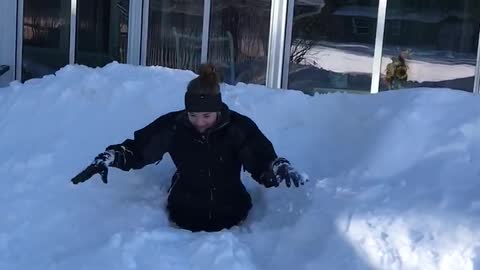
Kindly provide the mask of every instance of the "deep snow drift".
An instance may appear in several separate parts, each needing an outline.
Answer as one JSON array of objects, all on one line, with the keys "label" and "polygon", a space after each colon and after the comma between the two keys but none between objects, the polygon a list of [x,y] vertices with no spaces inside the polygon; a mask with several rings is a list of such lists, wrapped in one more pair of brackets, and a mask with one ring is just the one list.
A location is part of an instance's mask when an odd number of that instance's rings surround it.
[{"label": "deep snow drift", "polygon": [[417,89],[386,92],[376,95],[332,94],[309,96],[297,91],[274,90],[254,85],[221,86],[224,100],[232,109],[250,116],[271,140],[279,154],[290,159],[295,167],[309,175],[312,181],[300,188],[263,188],[244,174],[243,179],[254,200],[254,207],[247,221],[242,226],[216,233],[192,233],[170,226],[163,208],[174,167],[168,155],[160,164],[129,172],[111,169],[107,186],[97,177],[76,187],[68,181],[109,144],[119,143],[163,113],[183,108],[183,95],[188,81],[194,77],[194,73],[163,68],[111,64],[101,69],[92,69],[81,66],[68,66],[53,75],[0,89],[0,210],[0,269],[18,270],[33,269],[143,269],[312,269],[449,269],[480,269],[479,249],[480,239],[480,97],[469,93],[444,89]]}]

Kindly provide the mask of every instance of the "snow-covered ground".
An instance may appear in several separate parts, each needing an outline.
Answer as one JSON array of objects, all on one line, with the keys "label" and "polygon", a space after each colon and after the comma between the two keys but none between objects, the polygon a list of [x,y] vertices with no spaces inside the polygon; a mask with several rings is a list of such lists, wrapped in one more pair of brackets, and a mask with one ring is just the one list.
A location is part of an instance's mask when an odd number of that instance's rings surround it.
[{"label": "snow-covered ground", "polygon": [[224,101],[232,108],[253,118],[275,146],[278,153],[290,159],[295,167],[309,175],[312,181],[300,188],[263,188],[244,174],[243,179],[254,199],[254,207],[247,221],[242,226],[216,233],[193,233],[170,226],[164,209],[167,190],[174,167],[168,156],[160,164],[129,172],[111,169],[107,186],[97,177],[76,187],[68,181],[109,144],[120,142],[161,114],[182,108],[185,88],[194,73],[163,68],[111,64],[101,70],[68,65],[53,75],[0,89],[0,270],[109,269],[243,269],[414,269],[467,270],[480,268],[480,97],[469,93],[444,89],[418,89],[387,92],[375,95],[333,94],[309,96],[297,91],[274,90],[254,85],[223,86]]},{"label": "snow-covered ground", "polygon": [[[438,62],[440,57],[436,55],[424,57],[420,54],[428,54],[433,52],[423,52],[415,51],[411,58],[406,60],[409,67],[408,78],[411,81],[423,82],[428,81],[435,82],[470,77],[474,76],[475,72],[475,59],[474,55],[469,61],[461,61],[461,63],[456,63],[454,57],[448,61]],[[320,45],[316,46],[309,50],[305,56],[305,61],[301,64],[306,64],[311,65],[328,70],[341,73],[364,73],[371,74],[373,62],[373,51],[370,55],[366,53],[357,53],[348,49],[346,44],[338,44],[336,48]],[[381,72],[385,75],[386,66],[392,62],[389,54],[384,54],[382,58]]]}]

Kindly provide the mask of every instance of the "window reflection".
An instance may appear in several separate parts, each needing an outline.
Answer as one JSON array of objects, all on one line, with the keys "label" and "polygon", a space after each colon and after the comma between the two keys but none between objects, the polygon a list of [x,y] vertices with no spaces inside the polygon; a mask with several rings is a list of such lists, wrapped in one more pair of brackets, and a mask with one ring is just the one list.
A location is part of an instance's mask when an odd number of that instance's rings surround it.
[{"label": "window reflection", "polygon": [[444,87],[468,91],[473,91],[475,66],[478,43],[478,37],[480,17],[480,2],[472,0],[461,0],[457,1],[443,0],[427,0],[423,1],[403,0],[388,0],[382,64],[382,80],[379,89],[384,90],[417,87]]},{"label": "window reflection", "polygon": [[240,82],[261,84],[265,84],[266,67],[267,61],[269,33],[271,5],[271,1],[261,0],[228,1],[226,0],[212,0],[208,57],[209,61],[215,64],[223,75],[223,80],[228,83],[233,84]]},{"label": "window reflection", "polygon": [[38,78],[55,72],[62,67],[68,64],[69,44],[70,6],[70,1],[52,0],[36,1],[38,0],[24,0],[23,37],[23,49],[22,54],[23,58],[22,67],[22,80],[25,81],[32,78]]},{"label": "window reflection", "polygon": [[334,91],[341,89],[356,91],[370,91],[378,8],[379,0],[295,0],[290,61],[288,80],[288,88],[301,90],[307,93]]},{"label": "window reflection", "polygon": [[150,0],[149,21],[149,30],[147,46],[147,65],[159,65],[174,68],[195,70],[199,67],[201,60],[202,32],[203,24],[203,1],[193,0]]},{"label": "window reflection", "polygon": [[78,0],[77,19],[77,42],[76,63],[87,65],[92,67],[103,66],[113,61],[117,61],[125,64],[127,55],[129,0]]}]

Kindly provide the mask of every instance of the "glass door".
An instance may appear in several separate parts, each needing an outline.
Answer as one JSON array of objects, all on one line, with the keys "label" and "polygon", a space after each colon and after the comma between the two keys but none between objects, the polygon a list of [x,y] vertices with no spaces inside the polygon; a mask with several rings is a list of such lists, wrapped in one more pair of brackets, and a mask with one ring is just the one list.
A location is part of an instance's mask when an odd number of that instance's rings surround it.
[{"label": "glass door", "polygon": [[70,1],[54,0],[45,0],[41,1],[35,0],[24,0],[23,23],[22,76],[22,82],[32,78],[38,78],[48,74],[54,73],[62,67],[68,64],[69,59],[70,5]]},{"label": "glass door", "polygon": [[242,1],[212,0],[208,55],[208,60],[216,65],[218,69],[222,74],[223,80],[228,83],[233,84],[240,82],[260,84],[265,84],[266,80],[266,73],[268,50],[271,6],[271,1],[246,0]]},{"label": "glass door", "polygon": [[201,62],[202,34],[204,6],[204,2],[196,0],[150,0],[149,11],[148,37],[147,46],[146,61],[147,65],[157,65],[174,68],[183,69],[196,70],[199,66]]},{"label": "glass door", "polygon": [[81,64],[93,67],[103,66],[113,61],[122,63],[126,63],[127,58],[128,30],[129,0],[77,0],[77,21],[76,58],[75,62]]}]

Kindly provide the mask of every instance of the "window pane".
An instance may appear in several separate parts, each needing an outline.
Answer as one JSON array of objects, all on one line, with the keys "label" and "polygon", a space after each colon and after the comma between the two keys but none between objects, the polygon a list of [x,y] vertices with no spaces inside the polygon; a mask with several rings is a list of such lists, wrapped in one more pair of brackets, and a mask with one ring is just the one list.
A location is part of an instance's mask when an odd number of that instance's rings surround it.
[{"label": "window pane", "polygon": [[126,63],[128,36],[128,22],[129,0],[78,0],[77,34],[76,63],[82,64],[93,67],[102,66],[113,61],[117,61],[121,63]]},{"label": "window pane", "polygon": [[222,74],[225,82],[232,84],[239,82],[265,84],[265,80],[267,60],[269,33],[271,1],[246,0],[240,1],[212,0],[212,8],[211,15],[208,58],[210,62],[214,63]]},{"label": "window pane", "polygon": [[55,72],[60,68],[68,64],[69,56],[70,1],[54,0],[46,0],[42,1],[34,0],[24,0],[23,37],[23,45],[22,80],[24,81],[33,78],[38,78]]},{"label": "window pane", "polygon": [[149,32],[147,46],[147,65],[159,65],[174,68],[196,70],[200,64],[201,58],[202,33],[203,23],[203,1],[193,0],[150,0],[149,23]]},{"label": "window pane", "polygon": [[295,0],[292,34],[291,54],[288,78],[288,88],[301,90],[308,93],[331,91],[342,89],[370,92],[378,8],[379,0]]},{"label": "window pane", "polygon": [[380,86],[381,90],[417,87],[444,87],[468,91],[473,91],[475,66],[477,50],[480,15],[480,1],[476,0],[426,0],[420,1],[408,0],[388,0],[382,64],[382,80]]}]

